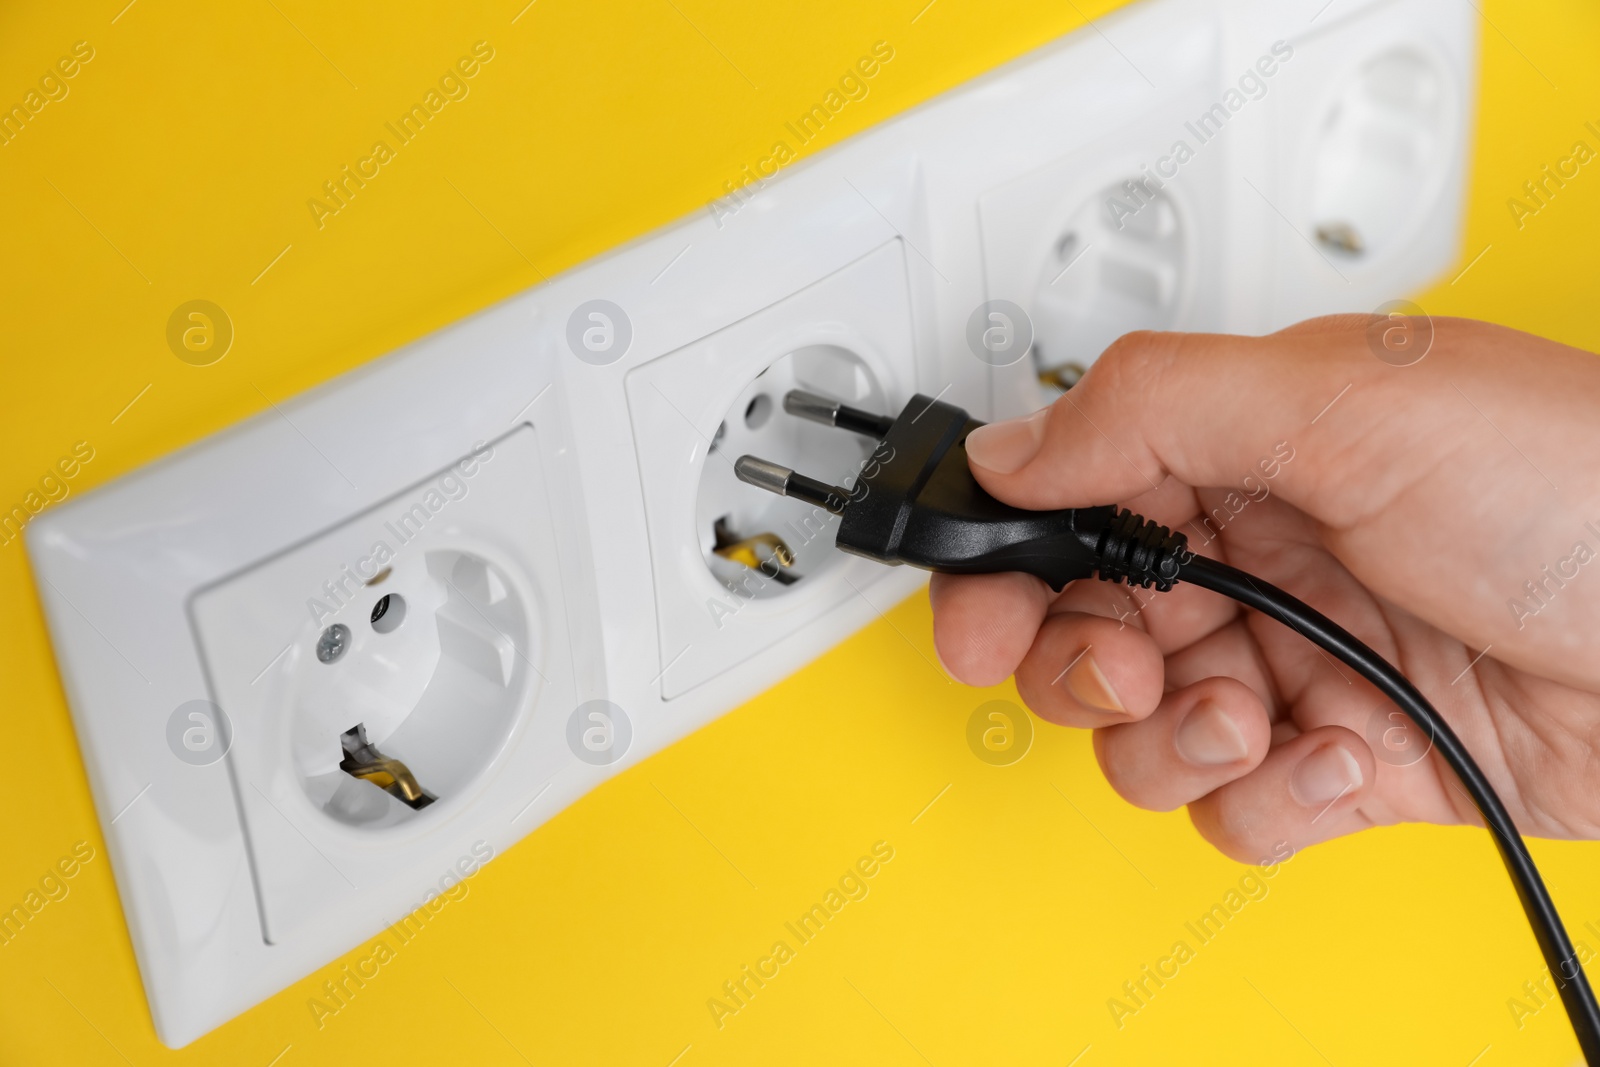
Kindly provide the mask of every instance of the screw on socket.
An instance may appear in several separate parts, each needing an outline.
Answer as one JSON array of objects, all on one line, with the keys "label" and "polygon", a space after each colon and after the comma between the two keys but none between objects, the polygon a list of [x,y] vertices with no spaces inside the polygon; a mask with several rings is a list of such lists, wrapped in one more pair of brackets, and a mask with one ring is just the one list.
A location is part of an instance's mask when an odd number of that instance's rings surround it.
[{"label": "screw on socket", "polygon": [[336,623],[326,628],[320,636],[316,648],[316,654],[319,661],[325,664],[330,664],[341,658],[348,649],[350,643],[351,633],[348,627],[341,623]]}]

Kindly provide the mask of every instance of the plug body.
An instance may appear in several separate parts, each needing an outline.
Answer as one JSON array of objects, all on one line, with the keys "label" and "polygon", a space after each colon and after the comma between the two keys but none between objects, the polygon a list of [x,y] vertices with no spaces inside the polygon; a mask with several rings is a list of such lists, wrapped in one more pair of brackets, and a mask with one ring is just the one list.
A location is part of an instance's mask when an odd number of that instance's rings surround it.
[{"label": "plug body", "polygon": [[1004,504],[986,492],[971,474],[964,445],[967,435],[983,424],[959,407],[918,394],[892,421],[804,394],[791,394],[784,406],[791,413],[876,437],[881,429],[881,440],[851,490],[830,486],[750,456],[735,464],[741,478],[771,491],[804,497],[842,516],[836,543],[841,550],[889,564],[906,564],[941,573],[964,574],[1018,571],[1035,575],[1057,592],[1071,581],[1092,577],[1167,590],[1177,581],[1179,567],[1189,554],[1184,536],[1111,505],[1034,512]]}]

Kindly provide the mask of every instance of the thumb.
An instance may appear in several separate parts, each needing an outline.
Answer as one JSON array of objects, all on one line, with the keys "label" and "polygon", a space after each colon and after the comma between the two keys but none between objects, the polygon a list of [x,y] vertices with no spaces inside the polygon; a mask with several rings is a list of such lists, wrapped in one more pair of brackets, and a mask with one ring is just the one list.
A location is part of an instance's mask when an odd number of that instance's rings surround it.
[{"label": "thumb", "polygon": [[[965,446],[974,476],[989,493],[1012,505],[1034,509],[1082,507],[1128,500],[1156,487],[1169,475],[1195,487],[1233,486],[1293,454],[1294,443],[1311,435],[1320,411],[1373,362],[1357,329],[1341,328],[1323,332],[1300,330],[1264,337],[1142,332],[1126,335],[1112,345],[1073,389],[1033,415],[983,426],[968,435]],[[1284,498],[1305,508],[1286,484]]]}]

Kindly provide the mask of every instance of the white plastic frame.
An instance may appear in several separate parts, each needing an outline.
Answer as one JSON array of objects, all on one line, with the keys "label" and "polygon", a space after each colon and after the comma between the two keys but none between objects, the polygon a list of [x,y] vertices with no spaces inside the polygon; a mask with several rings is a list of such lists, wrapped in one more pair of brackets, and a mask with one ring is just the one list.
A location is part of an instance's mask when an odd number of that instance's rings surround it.
[{"label": "white plastic frame", "polygon": [[[893,392],[941,394],[984,417],[1017,413],[1041,398],[1026,362],[996,370],[966,350],[966,320],[989,292],[983,257],[1027,252],[981,230],[980,197],[1097,143],[1124,159],[1151,159],[1168,145],[1141,142],[1142,123],[1116,138],[1123,121],[1202,108],[1279,36],[1313,61],[1323,45],[1358,63],[1365,41],[1402,34],[1441,55],[1457,74],[1458,115],[1470,115],[1476,20],[1471,6],[1434,0],[1378,0],[1359,5],[1241,0],[1145,0],[782,173],[731,216],[702,211],[60,508],[28,526],[28,547],[158,1035],[171,1046],[184,1045],[399,919],[468,859],[504,849],[600,782],[776,682],[918,587],[921,575],[898,570],[818,611],[764,611],[739,622],[761,632],[693,685],[663,698],[663,632],[678,622],[657,597],[659,561],[695,532],[686,524],[650,525],[646,512],[671,511],[681,487],[642,477],[640,457],[658,445],[630,412],[626,381],[636,369],[783,302],[890,244],[904,247],[904,336],[885,349]],[[557,590],[572,655],[550,658],[551,679],[514,744],[562,755],[548,782],[518,779],[508,758],[480,784],[479,799],[444,811],[427,835],[372,844],[376,869],[394,871],[265,940],[235,795],[238,778],[176,761],[163,740],[166,719],[185,701],[212,697],[188,612],[196,592],[338,526],[523,422],[534,428],[556,557],[527,561],[526,589]],[[1274,255],[1295,240],[1241,182],[1246,173],[1268,199],[1292,200],[1298,163],[1271,148],[1305,125],[1313,96],[1282,82],[1269,110],[1227,135],[1221,196],[1183,193],[1223,237],[1195,250],[1202,269],[1224,280],[1214,308],[1198,300],[1178,326],[1256,330],[1283,325],[1284,314],[1363,309],[1414,290],[1444,270],[1456,256],[1467,137],[1450,141],[1451,179],[1402,251],[1345,286],[1308,274],[1280,283]],[[604,698],[627,710],[634,736],[624,759],[605,767],[566,757],[561,729],[572,702]],[[629,349],[610,365],[582,362],[566,345],[568,316],[595,298],[621,305],[633,329]],[[1167,81],[1169,68],[1191,79],[1196,39],[1217,79],[1206,98],[1189,102]],[[533,798],[509,820],[482,799],[503,792]],[[463,538],[504,535],[490,516]]]}]

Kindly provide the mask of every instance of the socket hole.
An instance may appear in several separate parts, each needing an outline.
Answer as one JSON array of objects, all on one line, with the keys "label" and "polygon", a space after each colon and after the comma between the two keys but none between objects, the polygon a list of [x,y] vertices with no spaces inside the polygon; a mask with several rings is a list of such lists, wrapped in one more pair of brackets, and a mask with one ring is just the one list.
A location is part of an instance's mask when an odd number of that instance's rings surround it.
[{"label": "socket hole", "polygon": [[1056,245],[1055,252],[1058,261],[1066,264],[1077,250],[1080,240],[1075,232],[1069,232],[1061,236]]},{"label": "socket hole", "polygon": [[392,567],[384,567],[371,578],[366,581],[365,585],[370,587],[382,583],[392,572]]},{"label": "socket hole", "polygon": [[378,600],[373,606],[369,620],[375,632],[382,634],[391,633],[399,627],[404,620],[406,612],[406,602],[400,594],[387,594]]},{"label": "socket hole", "polygon": [[766,424],[772,413],[773,405],[769,395],[762,393],[756,396],[750,401],[745,410],[744,421],[748,429],[757,430]]},{"label": "socket hole", "polygon": [[543,669],[536,614],[509,575],[490,559],[463,550],[435,547],[396,565],[397,574],[409,566],[404,585],[391,576],[386,607],[376,592],[365,603],[372,629],[362,632],[360,615],[341,627],[344,649],[333,670],[305,664],[292,684],[288,746],[310,803],[339,824],[370,829],[394,827],[424,815],[416,790],[402,788],[402,795],[382,797],[401,765],[431,798],[461,798],[472,782],[489,771],[529,706],[530,678]]}]

